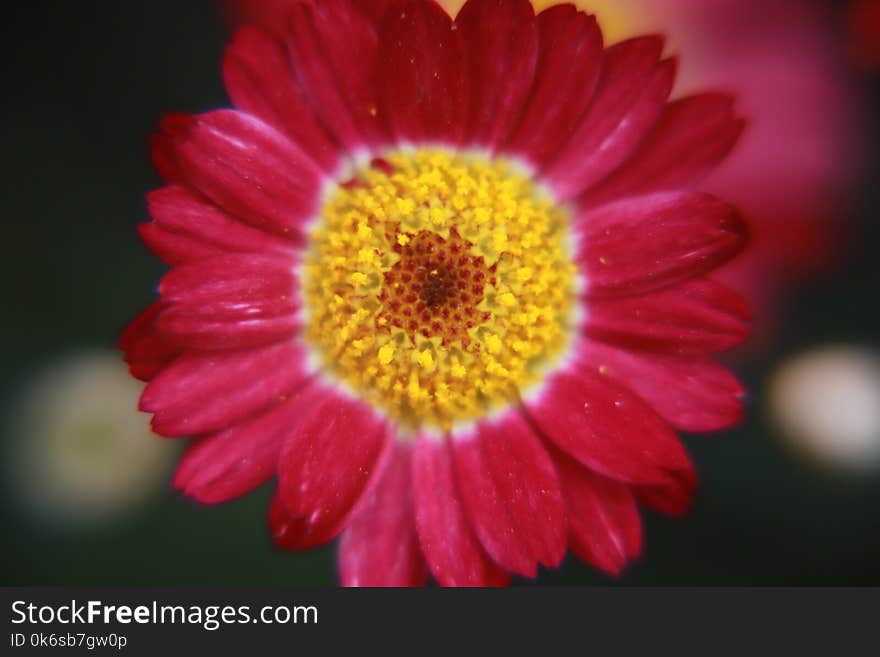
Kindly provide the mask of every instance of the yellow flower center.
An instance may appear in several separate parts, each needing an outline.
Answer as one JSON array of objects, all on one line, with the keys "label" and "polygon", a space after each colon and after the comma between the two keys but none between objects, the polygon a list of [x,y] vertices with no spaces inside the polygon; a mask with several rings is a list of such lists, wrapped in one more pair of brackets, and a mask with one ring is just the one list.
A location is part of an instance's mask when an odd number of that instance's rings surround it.
[{"label": "yellow flower center", "polygon": [[311,233],[302,276],[306,314],[306,336],[324,371],[410,431],[425,428],[449,431],[456,422],[473,421],[515,401],[519,392],[539,382],[565,350],[572,327],[577,272],[568,250],[569,216],[510,161],[435,149],[391,152],[333,191]]}]

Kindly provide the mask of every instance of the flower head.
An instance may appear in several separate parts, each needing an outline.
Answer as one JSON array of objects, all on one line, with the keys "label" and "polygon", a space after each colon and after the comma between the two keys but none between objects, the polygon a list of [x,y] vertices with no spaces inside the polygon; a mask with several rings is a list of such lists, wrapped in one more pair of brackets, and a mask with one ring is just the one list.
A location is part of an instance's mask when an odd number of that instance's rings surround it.
[{"label": "flower head", "polygon": [[738,296],[706,276],[735,255],[745,243],[742,222],[724,202],[690,189],[733,145],[742,128],[728,97],[707,93],[668,103],[676,61],[662,58],[663,40],[649,35],[605,48],[595,19],[567,4],[535,14],[528,0],[469,0],[454,21],[432,0],[297,2],[276,34],[243,27],[230,45],[223,72],[235,109],[166,119],[154,141],[154,160],[169,185],[149,196],[152,221],[141,228],[145,242],[174,268],[159,285],[162,299],[136,321],[123,340],[134,373],[150,381],[141,401],[159,435],[198,437],[183,458],[174,481],[179,490],[207,504],[225,501],[278,478],[268,519],[277,545],[302,549],[340,536],[340,570],[343,584],[421,584],[429,571],[441,585],[501,584],[513,573],[534,578],[539,565],[558,566],[567,547],[602,570],[617,574],[641,549],[638,502],[675,514],[686,510],[697,476],[673,429],[704,431],[726,427],[739,419],[741,386],[708,355],[734,346],[746,337],[746,311]]}]

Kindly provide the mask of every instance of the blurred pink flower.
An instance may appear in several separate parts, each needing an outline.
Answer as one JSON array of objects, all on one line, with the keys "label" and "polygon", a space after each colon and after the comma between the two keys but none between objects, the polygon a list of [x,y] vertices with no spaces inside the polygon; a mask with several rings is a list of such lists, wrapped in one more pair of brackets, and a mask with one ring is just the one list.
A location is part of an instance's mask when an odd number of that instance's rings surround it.
[{"label": "blurred pink flower", "polygon": [[[855,188],[861,158],[859,100],[835,27],[835,14],[810,0],[641,0],[630,4],[654,7],[654,28],[663,29],[666,21],[673,50],[685,52],[679,95],[710,81],[736,94],[741,112],[749,119],[749,127],[733,155],[705,184],[706,188],[734,201],[752,223],[753,247],[726,274],[749,291],[764,332],[766,341],[787,284],[808,279],[838,263],[847,240],[847,198]],[[658,14],[660,6],[669,13]]]}]

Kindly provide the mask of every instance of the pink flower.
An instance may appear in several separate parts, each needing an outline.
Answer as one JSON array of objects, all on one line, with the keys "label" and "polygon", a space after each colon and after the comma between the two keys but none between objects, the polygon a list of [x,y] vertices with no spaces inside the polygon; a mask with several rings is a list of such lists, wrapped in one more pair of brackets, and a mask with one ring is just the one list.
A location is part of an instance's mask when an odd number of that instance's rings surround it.
[{"label": "pink flower", "polygon": [[161,436],[197,436],[178,467],[174,486],[202,503],[222,503],[277,478],[268,520],[277,545],[301,550],[339,537],[340,574],[345,585],[420,585],[430,573],[441,585],[495,585],[559,565],[567,549],[605,572],[617,573],[642,550],[639,504],[675,515],[687,511],[697,475],[674,431],[704,432],[728,427],[740,419],[742,387],[710,354],[732,348],[747,336],[747,311],[739,296],[707,276],[743,249],[745,226],[728,204],[691,188],[728,154],[743,127],[728,96],[710,92],[668,103],[676,71],[659,37],[638,37],[605,49],[595,18],[566,5],[534,15],[528,0],[470,0],[454,22],[434,1],[329,0],[295,5],[277,38],[257,28],[243,28],[229,47],[223,73],[235,109],[166,118],[153,143],[154,160],[169,185],[149,195],[151,221],[140,231],[147,244],[173,268],[160,285],[161,300],[136,320],[121,341],[134,374],[150,381],[140,403]]}]

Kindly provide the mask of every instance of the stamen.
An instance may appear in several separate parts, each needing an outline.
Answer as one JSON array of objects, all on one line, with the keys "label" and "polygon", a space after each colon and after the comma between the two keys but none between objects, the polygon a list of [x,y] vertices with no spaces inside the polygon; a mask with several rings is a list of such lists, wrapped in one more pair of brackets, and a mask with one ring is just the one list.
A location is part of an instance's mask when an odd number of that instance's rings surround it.
[{"label": "stamen", "polygon": [[487,270],[484,257],[467,255],[467,251],[474,246],[459,236],[453,227],[447,239],[434,232],[424,230],[414,235],[407,235],[403,245],[398,238],[392,239],[393,249],[401,259],[384,275],[385,281],[378,299],[384,304],[377,321],[380,329],[400,328],[429,337],[440,337],[443,345],[449,345],[458,340],[468,340],[467,330],[473,327],[476,318],[487,321],[490,313],[477,309],[484,297],[482,284],[469,284],[471,280],[479,281],[485,279]]}]

